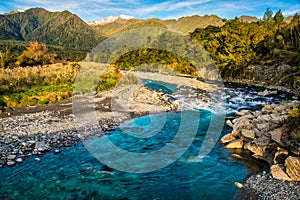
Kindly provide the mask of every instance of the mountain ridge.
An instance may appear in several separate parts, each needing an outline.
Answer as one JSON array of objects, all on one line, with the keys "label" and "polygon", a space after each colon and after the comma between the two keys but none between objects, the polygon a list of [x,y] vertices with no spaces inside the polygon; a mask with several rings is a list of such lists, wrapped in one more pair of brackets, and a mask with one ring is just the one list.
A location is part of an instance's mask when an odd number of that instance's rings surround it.
[{"label": "mountain ridge", "polygon": [[14,40],[27,41],[27,42],[36,40],[36,41],[51,45],[58,45],[70,48],[78,48],[88,50],[94,47],[93,46],[105,38],[97,33],[87,24],[80,18],[76,15],[66,10],[61,12],[50,12],[42,8],[32,8],[22,12],[17,12],[12,14],[4,15],[0,15],[0,40]]},{"label": "mountain ridge", "polygon": [[[43,8],[31,8],[24,11],[19,11],[15,10],[9,13],[0,14],[0,41],[21,41],[29,43],[31,41],[36,41],[50,45],[59,46],[71,49],[76,49],[85,53],[89,51],[106,38],[118,33],[128,30],[138,28],[149,27],[166,28],[187,35],[189,34],[198,28],[204,28],[208,26],[213,26],[220,27],[224,25],[227,20],[214,15],[202,15],[204,16],[195,15],[182,17],[178,19],[169,19],[165,20],[157,18],[143,19],[137,19],[132,16],[122,15],[115,17],[106,18],[102,23],[96,22],[89,24],[76,15],[66,10],[63,11],[51,12]],[[254,22],[258,22],[260,19],[250,16],[239,16],[240,21],[249,23]],[[288,23],[293,17],[286,17],[284,20]],[[6,51],[2,47],[1,51]]]}]

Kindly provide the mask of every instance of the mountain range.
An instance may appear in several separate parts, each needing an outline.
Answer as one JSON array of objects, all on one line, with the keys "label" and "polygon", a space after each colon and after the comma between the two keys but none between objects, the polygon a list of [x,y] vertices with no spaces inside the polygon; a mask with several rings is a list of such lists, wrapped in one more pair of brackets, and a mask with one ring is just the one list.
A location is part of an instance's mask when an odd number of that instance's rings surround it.
[{"label": "mountain range", "polygon": [[[0,44],[0,50],[3,51],[4,45],[9,41],[19,41],[17,42],[10,42],[16,45],[21,44],[23,49],[25,48],[24,42],[35,41],[41,42],[51,46],[56,46],[71,49],[75,49],[86,52],[92,49],[100,42],[114,34],[131,29],[146,27],[157,27],[170,29],[185,34],[192,32],[197,28],[203,28],[211,25],[216,26],[220,26],[224,25],[225,20],[215,15],[208,15],[200,16],[196,15],[184,17],[175,20],[163,20],[155,18],[149,19],[137,19],[132,16],[122,15],[115,17],[111,16],[107,18],[97,21],[85,22],[76,15],[68,11],[56,12],[50,12],[42,8],[32,8],[23,12],[15,11],[1,15],[0,16]],[[241,16],[239,20],[246,22],[254,22],[260,20],[255,17],[245,16]]]}]

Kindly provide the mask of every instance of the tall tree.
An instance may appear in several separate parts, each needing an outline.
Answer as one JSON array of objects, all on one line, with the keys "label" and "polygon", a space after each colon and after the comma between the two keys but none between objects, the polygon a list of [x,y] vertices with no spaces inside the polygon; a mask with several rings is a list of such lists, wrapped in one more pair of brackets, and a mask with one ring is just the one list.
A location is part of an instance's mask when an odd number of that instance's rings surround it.
[{"label": "tall tree", "polygon": [[271,9],[270,8],[266,8],[268,9],[266,10],[264,15],[263,18],[264,21],[267,21],[272,19],[273,13]]},{"label": "tall tree", "polygon": [[30,46],[19,56],[17,64],[21,66],[28,66],[39,65],[48,64],[52,62],[54,58],[54,55],[50,54],[47,53],[47,49],[46,45],[42,43],[39,43],[36,41],[32,42],[30,42]]},{"label": "tall tree", "polygon": [[276,23],[282,23],[284,19],[283,15],[281,10],[278,10],[275,14],[273,18]]}]

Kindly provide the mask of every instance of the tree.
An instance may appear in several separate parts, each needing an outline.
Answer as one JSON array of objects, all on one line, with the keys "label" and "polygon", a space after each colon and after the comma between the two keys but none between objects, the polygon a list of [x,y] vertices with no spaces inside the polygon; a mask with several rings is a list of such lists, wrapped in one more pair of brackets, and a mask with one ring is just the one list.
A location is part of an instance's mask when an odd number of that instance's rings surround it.
[{"label": "tree", "polygon": [[52,63],[54,59],[54,55],[52,54],[48,54],[46,45],[42,43],[38,43],[37,41],[33,41],[35,42],[30,42],[30,46],[19,56],[17,64],[21,66],[26,66],[41,65],[48,64]]},{"label": "tree", "polygon": [[282,10],[278,10],[275,14],[273,18],[276,23],[282,23],[284,19],[283,15],[281,11]]},{"label": "tree", "polygon": [[266,8],[268,9],[266,10],[264,15],[263,18],[264,21],[267,21],[272,19],[273,13],[271,9],[270,8]]},{"label": "tree", "polygon": [[3,53],[0,49],[0,68],[14,68],[16,64],[15,65],[16,60],[16,56],[12,54],[7,50],[4,52]]}]

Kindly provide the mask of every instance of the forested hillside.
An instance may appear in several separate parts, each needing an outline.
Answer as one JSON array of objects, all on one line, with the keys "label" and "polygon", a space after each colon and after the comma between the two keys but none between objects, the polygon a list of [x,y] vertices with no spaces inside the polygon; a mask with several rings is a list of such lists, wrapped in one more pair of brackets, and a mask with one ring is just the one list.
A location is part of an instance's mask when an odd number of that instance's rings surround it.
[{"label": "forested hillside", "polygon": [[220,70],[223,76],[233,77],[238,75],[245,67],[251,64],[273,65],[274,64],[286,63],[298,67],[300,62],[300,15],[296,14],[288,25],[285,21],[280,10],[273,17],[272,12],[273,11],[267,10],[263,19],[257,22],[247,23],[241,21],[238,18],[226,21],[224,26],[221,27],[209,26],[205,28],[199,28],[190,34],[192,38],[196,39],[209,53],[216,63]]},{"label": "forested hillside", "polygon": [[58,12],[49,12],[44,9],[40,8],[33,8],[22,12],[6,15],[0,15],[0,40],[7,40],[36,41],[51,45],[56,45],[71,48],[90,49],[95,46],[95,42],[96,43],[102,38],[94,32],[91,27],[78,17],[68,11]]}]

